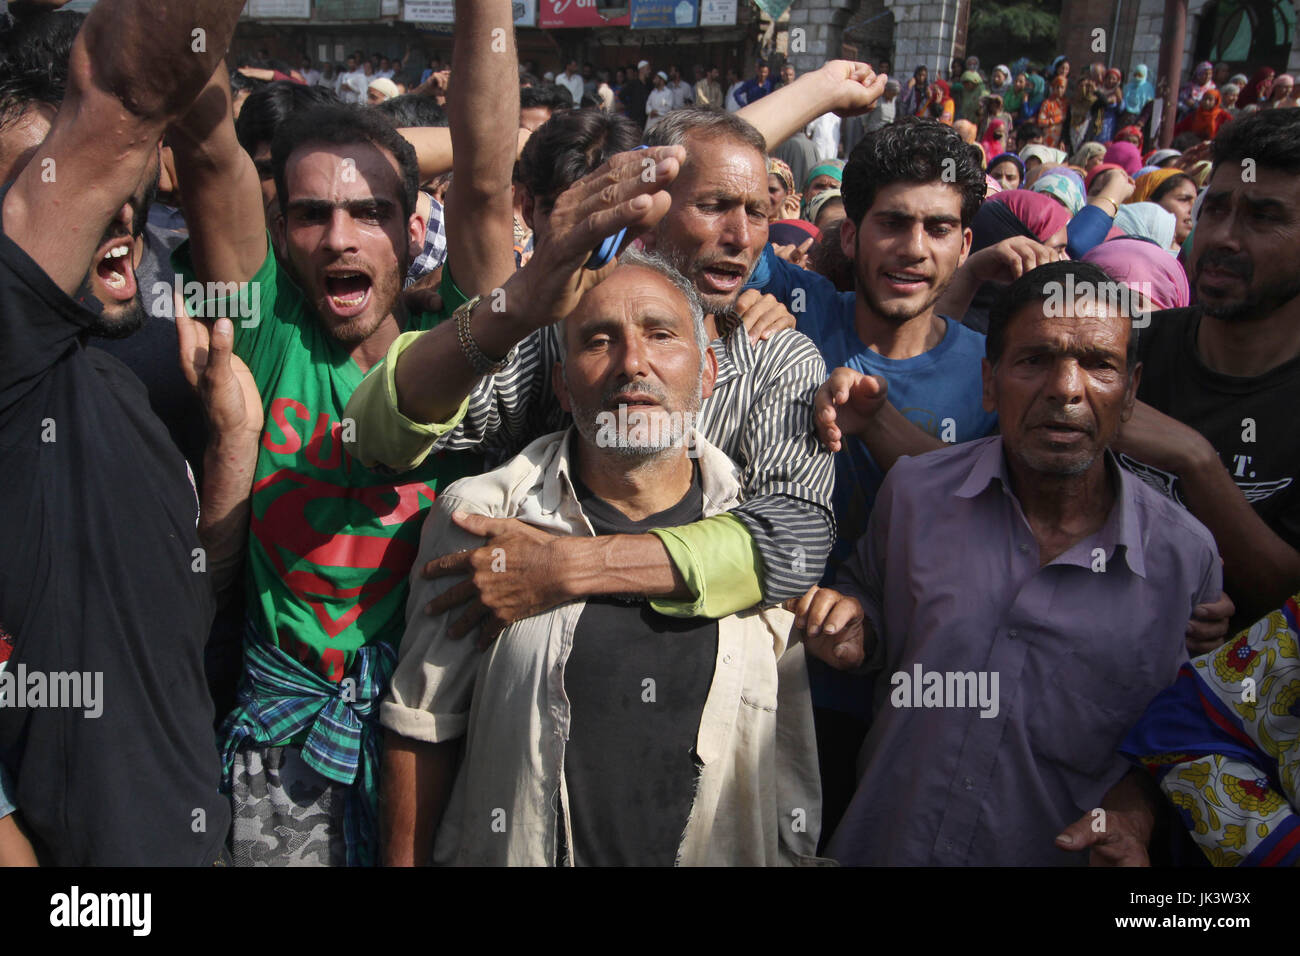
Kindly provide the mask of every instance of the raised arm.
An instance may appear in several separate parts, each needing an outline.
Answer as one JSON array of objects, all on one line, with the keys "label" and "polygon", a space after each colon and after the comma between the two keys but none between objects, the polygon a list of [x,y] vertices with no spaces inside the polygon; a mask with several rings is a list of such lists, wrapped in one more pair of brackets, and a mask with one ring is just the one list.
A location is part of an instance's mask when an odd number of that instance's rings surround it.
[{"label": "raised arm", "polygon": [[458,145],[453,157],[453,179],[445,200],[448,241],[448,261],[458,286],[469,296],[488,293],[501,286],[514,273],[512,175],[517,154],[519,97],[517,59],[511,3],[507,0],[455,0],[456,25],[453,55],[456,70],[447,101],[451,138]]},{"label": "raised arm", "polygon": [[888,77],[884,74],[876,74],[868,64],[844,60],[834,60],[826,63],[820,69],[803,75],[790,84],[743,107],[737,114],[755,126],[764,136],[770,150],[801,130],[814,119],[830,111],[842,116],[851,116],[869,112],[883,93]]},{"label": "raised arm", "polygon": [[235,134],[228,73],[223,62],[208,78],[207,84],[186,113],[168,130],[168,140],[173,149],[180,184],[181,202],[189,229],[189,245],[196,276],[204,282],[245,282],[257,273],[267,254],[266,228],[259,178],[251,158],[240,145]]},{"label": "raised arm", "polygon": [[75,42],[70,56],[68,92],[45,140],[3,199],[4,231],[69,295],[79,289],[103,232],[137,186],[167,124],[189,106],[223,56],[244,3],[240,0],[213,0],[160,4],[144,0],[103,0],[91,11]]}]

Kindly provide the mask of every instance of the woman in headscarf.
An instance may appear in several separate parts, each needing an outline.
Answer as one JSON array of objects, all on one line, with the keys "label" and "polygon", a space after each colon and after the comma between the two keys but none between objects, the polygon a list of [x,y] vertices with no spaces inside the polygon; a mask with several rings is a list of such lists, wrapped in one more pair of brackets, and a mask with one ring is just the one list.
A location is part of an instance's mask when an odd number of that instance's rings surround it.
[{"label": "woman in headscarf", "polygon": [[1138,64],[1134,68],[1131,80],[1124,86],[1123,101],[1123,113],[1132,115],[1127,120],[1126,125],[1135,122],[1141,115],[1146,107],[1155,97],[1155,88],[1148,78],[1148,67],[1144,64]]},{"label": "woman in headscarf", "polygon": [[1102,144],[1095,142],[1084,142],[1069,159],[1069,164],[1083,169],[1086,175],[1092,171],[1094,167],[1102,163],[1106,148]]},{"label": "woman in headscarf", "polygon": [[1025,102],[1022,107],[1020,119],[1025,122],[1035,117],[1046,95],[1046,85],[1043,77],[1036,74],[1027,74],[1026,78],[1028,85]]},{"label": "woman in headscarf", "polygon": [[961,118],[974,124],[978,124],[981,99],[988,93],[983,80],[978,72],[967,70],[961,77],[962,95],[959,113]]},{"label": "woman in headscarf", "polygon": [[1050,196],[1062,204],[1069,212],[1071,216],[1076,215],[1086,203],[1082,178],[1071,170],[1061,167],[1051,170],[1039,177],[1030,188],[1034,192]]},{"label": "woman in headscarf", "polygon": [[1289,74],[1283,74],[1275,78],[1266,107],[1271,108],[1295,107],[1296,103],[1293,98],[1294,79]]},{"label": "woman in headscarf", "polygon": [[1142,150],[1144,137],[1142,131],[1137,125],[1123,126],[1115,134],[1113,142],[1129,142],[1136,146],[1139,152]]},{"label": "woman in headscarf", "polygon": [[1063,151],[1040,144],[1035,143],[1026,147],[1019,152],[1020,157],[1024,162],[1027,177],[1032,176],[1040,165],[1047,165],[1056,166],[1064,163],[1067,157]]},{"label": "woman in headscarf", "polygon": [[1069,109],[1066,121],[1070,136],[1070,146],[1077,151],[1085,144],[1091,141],[1096,141],[1101,129],[1101,116],[1103,105],[1097,95],[1097,86],[1090,77],[1084,76],[1077,82],[1075,91],[1068,101]]},{"label": "woman in headscarf", "polygon": [[1068,83],[1068,78],[1071,68],[1070,60],[1063,54],[1056,57],[1050,65],[1048,76],[1053,79],[1060,77],[1066,78]]},{"label": "woman in headscarf", "polygon": [[1195,109],[1206,92],[1215,88],[1212,78],[1213,68],[1211,62],[1205,61],[1198,64],[1192,73],[1192,79],[1181,88],[1178,98],[1178,108],[1180,117]]},{"label": "woman in headscarf", "polygon": [[1023,71],[1014,75],[1011,90],[1003,95],[1003,108],[1013,116],[1013,124],[1020,122],[1022,112],[1030,87],[1027,75]]},{"label": "woman in headscarf", "polygon": [[[1012,189],[999,192],[985,199],[973,219],[971,225],[973,240],[969,251],[971,255],[1007,239],[1019,236],[1029,237],[1060,253],[1066,248],[1066,229],[1071,216],[1062,204],[1052,197],[1022,189]],[[977,289],[967,307],[957,306],[956,311],[962,312],[963,323],[980,332],[986,332],[988,327],[988,313],[1002,285],[986,282]]]},{"label": "woman in headscarf", "polygon": [[1123,107],[1122,72],[1116,68],[1107,69],[1098,96],[1102,103],[1101,127],[1098,138],[1103,142],[1111,142],[1118,127],[1118,119]]},{"label": "woman in headscarf", "polygon": [[[1006,147],[1006,124],[1000,119],[993,119],[989,123],[984,136],[980,144],[987,160],[1005,153]],[[991,164],[987,167],[991,173]]]},{"label": "woman in headscarf", "polygon": [[1123,237],[1110,240],[1097,245],[1083,257],[1083,261],[1098,265],[1115,279],[1141,295],[1145,301],[1139,301],[1139,307],[1148,311],[1187,307],[1190,303],[1190,289],[1185,270],[1176,257],[1170,255],[1152,243],[1140,239]]},{"label": "woman in headscarf", "polygon": [[901,96],[900,111],[899,115],[918,116],[929,101],[929,92],[928,69],[923,64],[915,69],[913,78],[909,80],[906,89]]},{"label": "woman in headscarf", "polygon": [[1124,235],[1143,239],[1153,242],[1172,257],[1177,253],[1174,243],[1176,228],[1176,216],[1159,205],[1152,202],[1130,203],[1122,204],[1114,217],[1114,224]]},{"label": "woman in headscarf", "polygon": [[1011,90],[1012,77],[1009,68],[1004,65],[996,65],[991,76],[991,82],[988,87],[988,93],[1002,96],[1005,102],[1006,96]]},{"label": "woman in headscarf", "polygon": [[1240,118],[1246,111],[1238,106],[1241,87],[1234,83],[1229,83],[1221,88],[1222,99],[1221,108],[1233,119]]},{"label": "woman in headscarf", "polygon": [[801,197],[795,192],[794,175],[789,165],[779,158],[769,157],[767,161],[768,181],[768,189],[771,206],[768,216],[770,222],[794,218],[797,214]]},{"label": "woman in headscarf", "polygon": [[999,183],[1001,190],[1009,190],[1018,189],[1024,182],[1026,172],[1024,162],[1014,153],[1007,152],[994,155],[988,164],[987,169],[988,176]]},{"label": "woman in headscarf", "polygon": [[981,166],[986,161],[988,154],[984,153],[977,140],[977,128],[975,123],[964,119],[958,119],[953,124],[953,129],[959,136],[963,142],[981,148]]},{"label": "woman in headscarf", "polygon": [[[979,137],[982,142],[989,138],[988,133],[991,124],[996,120],[1003,124],[1003,138],[1004,144],[1013,125],[1013,118],[1004,110],[1002,97],[998,94],[989,94],[982,98],[981,102],[979,126]],[[1002,150],[1003,146],[993,153],[987,155],[994,155]]]},{"label": "woman in headscarf", "polygon": [[1197,195],[1197,187],[1193,179],[1183,171],[1175,169],[1157,169],[1136,178],[1134,191],[1126,201],[1125,205],[1149,202],[1157,204],[1175,216],[1175,244],[1181,245],[1192,230],[1192,211]]},{"label": "woman in headscarf", "polygon": [[841,189],[845,162],[837,159],[825,161],[816,165],[810,169],[802,194],[803,204],[802,210],[804,219],[808,219],[808,205],[821,192]]},{"label": "woman in headscarf", "polygon": [[1063,75],[1052,78],[1050,95],[1045,99],[1039,109],[1036,121],[1042,132],[1043,144],[1056,149],[1060,145],[1066,116],[1067,106],[1065,96],[1068,81]]},{"label": "woman in headscarf", "polygon": [[938,120],[941,124],[951,126],[955,116],[955,106],[946,81],[937,79],[929,84],[929,99],[919,115]]},{"label": "woman in headscarf", "polygon": [[1246,84],[1238,98],[1238,106],[1244,110],[1252,106],[1258,106],[1267,101],[1276,71],[1271,67],[1264,66],[1258,69],[1250,81]]},{"label": "woman in headscarf", "polygon": [[1212,89],[1207,91],[1201,96],[1197,108],[1177,123],[1174,134],[1195,133],[1201,140],[1213,140],[1224,123],[1232,119],[1229,113],[1220,107],[1221,96],[1218,90]]},{"label": "woman in headscarf", "polygon": [[1141,155],[1136,146],[1128,142],[1121,141],[1110,143],[1103,158],[1103,163],[1112,163],[1123,167],[1128,175],[1132,176],[1143,167]]}]

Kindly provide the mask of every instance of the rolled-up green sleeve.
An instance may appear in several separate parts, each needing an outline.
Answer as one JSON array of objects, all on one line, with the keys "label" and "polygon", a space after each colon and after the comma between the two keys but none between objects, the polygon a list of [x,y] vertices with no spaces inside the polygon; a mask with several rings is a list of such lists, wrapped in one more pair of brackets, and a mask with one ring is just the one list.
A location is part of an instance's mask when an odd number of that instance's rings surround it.
[{"label": "rolled-up green sleeve", "polygon": [[351,432],[344,428],[344,445],[349,454],[367,468],[381,467],[393,472],[407,471],[422,465],[438,438],[455,428],[466,414],[469,400],[467,395],[455,414],[447,422],[427,424],[410,420],[399,409],[395,379],[396,364],[402,353],[416,341],[423,332],[414,331],[400,334],[390,347],[384,360],[372,369],[353,394],[344,415],[353,425]]},{"label": "rolled-up green sleeve", "polygon": [[762,562],[751,536],[743,523],[729,514],[719,514],[689,525],[652,531],[663,543],[671,559],[685,580],[693,596],[686,601],[651,600],[650,605],[656,612],[675,617],[701,617],[720,619],[762,603],[763,595],[761,586]]}]

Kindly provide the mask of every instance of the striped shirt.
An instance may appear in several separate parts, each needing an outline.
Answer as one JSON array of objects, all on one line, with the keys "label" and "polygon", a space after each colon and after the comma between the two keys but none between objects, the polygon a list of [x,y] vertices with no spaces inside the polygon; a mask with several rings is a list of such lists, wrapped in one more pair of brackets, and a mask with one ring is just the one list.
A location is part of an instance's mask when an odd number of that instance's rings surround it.
[{"label": "striped shirt", "polygon": [[[755,349],[738,319],[711,347],[719,367],[713,394],[703,401],[697,426],[702,435],[740,466],[743,502],[730,513],[745,525],[762,560],[764,600],[774,604],[802,594],[819,580],[836,533],[831,501],[834,478],[833,456],[816,441],[812,417],[815,392],[827,376],[823,358],[809,339],[794,330],[782,330]],[[531,334],[519,344],[515,357],[503,371],[481,379],[469,396],[468,410],[461,423],[434,443],[433,450],[483,451],[491,467],[513,458],[536,437],[565,428],[571,419],[552,398],[551,371],[563,352],[555,326]]]}]

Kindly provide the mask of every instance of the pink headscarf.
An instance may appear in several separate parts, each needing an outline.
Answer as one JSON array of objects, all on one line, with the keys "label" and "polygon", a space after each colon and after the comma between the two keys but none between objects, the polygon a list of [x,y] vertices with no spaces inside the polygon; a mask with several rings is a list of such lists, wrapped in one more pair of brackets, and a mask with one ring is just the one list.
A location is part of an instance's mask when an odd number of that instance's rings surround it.
[{"label": "pink headscarf", "polygon": [[1023,189],[1003,190],[985,201],[1002,203],[1042,242],[1047,241],[1069,222],[1071,214],[1060,202],[1048,195]]},{"label": "pink headscarf", "polygon": [[1083,261],[1098,265],[1115,279],[1146,294],[1155,309],[1182,308],[1191,304],[1189,283],[1183,267],[1177,258],[1153,243],[1140,239],[1120,238],[1105,241],[1094,247],[1083,257]]},{"label": "pink headscarf", "polygon": [[1103,163],[1120,165],[1131,176],[1142,168],[1142,161],[1140,152],[1137,146],[1127,141],[1116,141],[1109,145],[1103,158]]}]

